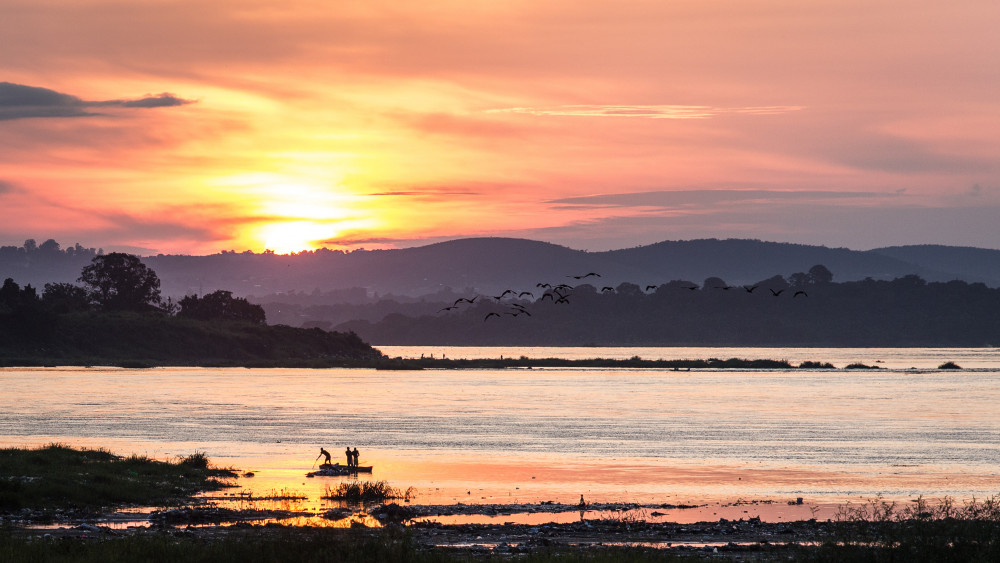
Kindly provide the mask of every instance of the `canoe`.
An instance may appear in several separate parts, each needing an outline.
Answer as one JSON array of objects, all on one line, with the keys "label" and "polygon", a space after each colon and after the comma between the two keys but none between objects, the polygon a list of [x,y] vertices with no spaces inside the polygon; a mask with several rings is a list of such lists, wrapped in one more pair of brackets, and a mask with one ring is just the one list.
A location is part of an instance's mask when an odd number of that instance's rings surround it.
[{"label": "canoe", "polygon": [[339,476],[350,475],[356,473],[371,473],[374,466],[366,466],[350,467],[338,464],[327,464],[325,463],[320,465],[318,471],[310,472],[306,474],[307,477],[322,476]]}]

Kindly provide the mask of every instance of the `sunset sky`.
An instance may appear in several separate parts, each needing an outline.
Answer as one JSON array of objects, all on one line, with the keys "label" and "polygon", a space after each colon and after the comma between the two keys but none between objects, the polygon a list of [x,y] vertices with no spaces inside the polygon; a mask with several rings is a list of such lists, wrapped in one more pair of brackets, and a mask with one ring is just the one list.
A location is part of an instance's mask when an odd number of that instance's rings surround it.
[{"label": "sunset sky", "polygon": [[20,245],[27,237],[148,254],[401,247],[469,236],[520,236],[593,251],[669,240],[736,237],[865,249],[887,245],[932,243],[1000,249],[1000,1],[968,0],[947,3],[924,0],[676,0],[596,2],[554,0],[370,1],[291,0],[0,0],[0,244]]}]

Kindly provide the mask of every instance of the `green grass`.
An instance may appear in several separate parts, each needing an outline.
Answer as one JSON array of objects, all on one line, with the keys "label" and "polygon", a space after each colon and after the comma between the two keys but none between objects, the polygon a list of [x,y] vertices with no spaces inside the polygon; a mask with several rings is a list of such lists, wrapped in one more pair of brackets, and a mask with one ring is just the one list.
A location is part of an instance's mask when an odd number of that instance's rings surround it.
[{"label": "green grass", "polygon": [[200,491],[217,489],[226,486],[220,479],[235,477],[235,473],[229,470],[212,468],[203,453],[197,453],[175,462],[157,461],[141,455],[119,456],[105,450],[76,449],[56,444],[36,449],[10,448],[0,449],[0,512],[14,512],[22,509],[37,510],[69,509],[95,511],[105,508],[126,505],[158,505],[181,501]]}]

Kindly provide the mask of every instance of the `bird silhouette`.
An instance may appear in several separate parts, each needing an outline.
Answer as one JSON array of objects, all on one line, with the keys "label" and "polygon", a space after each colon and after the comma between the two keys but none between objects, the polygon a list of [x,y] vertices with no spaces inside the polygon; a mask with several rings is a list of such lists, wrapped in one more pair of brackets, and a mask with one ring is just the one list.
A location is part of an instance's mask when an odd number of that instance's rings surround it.
[{"label": "bird silhouette", "polygon": [[500,314],[493,312],[489,312],[484,318],[484,322],[485,322],[491,317],[495,317],[493,316],[500,318]]},{"label": "bird silhouette", "polygon": [[658,286],[654,285],[648,285],[645,287],[645,291],[648,291],[657,289]]},{"label": "bird silhouette", "polygon": [[553,287],[554,290],[562,289],[565,290],[569,290],[573,289],[573,287],[569,285],[565,284],[560,284]]},{"label": "bird silhouette", "polygon": [[699,289],[699,286],[695,285],[686,287],[684,288],[692,291]]},{"label": "bird silhouette", "polygon": [[537,283],[536,286],[537,288],[541,288],[550,289],[552,286],[550,284],[546,283]]},{"label": "bird silhouette", "polygon": [[743,287],[747,293],[751,293],[760,286],[756,285],[752,286],[748,286],[744,285]]},{"label": "bird silhouette", "polygon": [[545,292],[539,299],[540,302],[546,298],[552,299],[554,300],[555,298],[552,292]]},{"label": "bird silhouette", "polygon": [[601,277],[599,273],[591,272],[584,275],[574,276],[568,276],[566,277],[571,277],[578,280],[593,276],[597,277]]},{"label": "bird silhouette", "polygon": [[523,291],[518,294],[518,298],[520,298],[526,295],[531,297],[533,298],[534,297],[533,293],[532,293],[528,291]]},{"label": "bird silhouette", "polygon": [[776,297],[778,296],[786,290],[782,289],[776,291],[773,289],[769,288],[769,290],[772,294],[772,295]]},{"label": "bird silhouette", "polygon": [[601,290],[601,292],[614,291],[614,288],[609,286],[604,286]]},{"label": "bird silhouette", "polygon": [[801,295],[808,297],[808,295],[805,291],[799,290],[800,291],[796,291],[793,295],[793,298],[798,296]]},{"label": "bird silhouette", "polygon": [[726,291],[733,289],[734,286],[713,286],[717,289],[720,289]]},{"label": "bird silhouette", "polygon": [[438,312],[447,311],[453,310],[458,308],[459,307],[452,305],[454,306],[448,306],[438,310]]}]

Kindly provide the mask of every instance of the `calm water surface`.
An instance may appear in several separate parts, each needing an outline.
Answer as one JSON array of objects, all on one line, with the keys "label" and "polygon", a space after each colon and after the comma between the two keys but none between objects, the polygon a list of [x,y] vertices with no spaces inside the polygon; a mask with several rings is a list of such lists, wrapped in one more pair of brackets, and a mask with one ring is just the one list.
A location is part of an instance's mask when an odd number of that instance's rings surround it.
[{"label": "calm water surface", "polygon": [[[166,458],[202,451],[217,463],[257,472],[241,484],[260,493],[289,487],[315,497],[339,478],[305,479],[322,445],[338,456],[348,444],[360,448],[362,465],[375,465],[374,478],[401,488],[416,487],[418,503],[577,501],[582,493],[591,501],[670,503],[805,497],[807,504],[866,499],[880,494],[888,498],[936,497],[979,498],[1000,494],[1000,360],[996,349],[978,349],[437,348],[381,347],[389,356],[497,357],[501,355],[541,357],[746,358],[828,361],[839,367],[858,361],[886,370],[780,371],[568,369],[379,371],[363,369],[326,370],[167,368],[137,370],[98,368],[0,368],[0,445],[42,445],[52,441]],[[948,360],[970,369],[954,372],[934,369]]]}]

